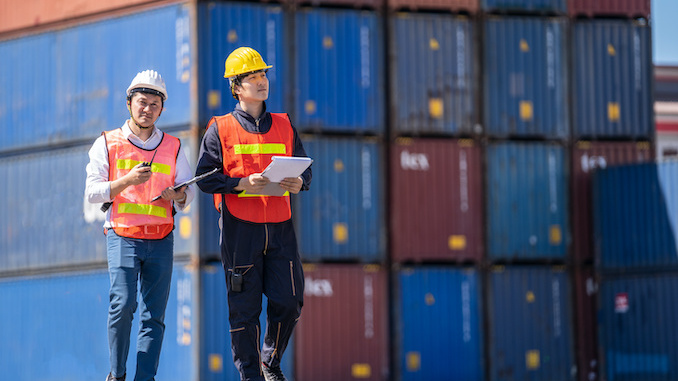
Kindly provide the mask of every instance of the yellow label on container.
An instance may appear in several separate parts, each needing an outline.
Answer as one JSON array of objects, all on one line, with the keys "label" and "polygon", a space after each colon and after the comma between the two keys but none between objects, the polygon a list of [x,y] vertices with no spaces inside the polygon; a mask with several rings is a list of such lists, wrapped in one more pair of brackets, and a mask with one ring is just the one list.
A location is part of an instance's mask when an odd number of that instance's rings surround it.
[{"label": "yellow label on container", "polygon": [[526,353],[526,366],[528,370],[534,370],[539,368],[540,366],[540,354],[538,350],[528,350]]},{"label": "yellow label on container", "polygon": [[317,110],[315,101],[311,100],[307,100],[304,105],[305,111],[307,115],[313,115],[316,111]]},{"label": "yellow label on container", "polygon": [[435,304],[435,299],[434,295],[430,293],[426,293],[425,296],[425,304],[429,306]]},{"label": "yellow label on container", "polygon": [[562,233],[561,229],[559,225],[551,225],[549,232],[549,242],[553,245],[560,245],[562,242]]},{"label": "yellow label on container", "polygon": [[521,120],[525,121],[529,121],[532,120],[533,116],[533,105],[531,101],[521,101],[520,104],[520,116]]},{"label": "yellow label on container", "polygon": [[616,50],[615,48],[612,44],[608,44],[607,47],[607,51],[608,55],[612,56],[616,56]]},{"label": "yellow label on container", "polygon": [[526,296],[526,301],[529,303],[533,303],[535,300],[535,294],[531,291],[527,291]]},{"label": "yellow label on container", "polygon": [[191,337],[190,333],[186,333],[186,332],[182,334],[181,340],[181,344],[185,346],[187,346],[191,344]]},{"label": "yellow label on container", "polygon": [[219,107],[221,103],[220,94],[221,93],[217,90],[210,90],[208,93],[208,98],[207,96],[208,103],[208,107],[211,109],[215,109]]},{"label": "yellow label on container", "polygon": [[340,159],[336,159],[333,166],[335,171],[339,173],[344,171],[345,167],[343,161]]},{"label": "yellow label on container", "polygon": [[192,231],[192,225],[191,218],[187,216],[182,216],[180,219],[179,225],[179,229],[180,235],[183,239],[187,239],[191,237]]},{"label": "yellow label on container", "polygon": [[367,378],[371,377],[371,366],[368,364],[363,364],[357,363],[359,364],[353,364],[352,366],[351,373],[354,378]]},{"label": "yellow label on container", "polygon": [[616,122],[620,120],[620,107],[618,102],[608,102],[608,120],[612,122]]},{"label": "yellow label on container", "polygon": [[238,35],[236,31],[234,30],[229,30],[227,37],[228,42],[231,43],[237,42],[238,38]]},{"label": "yellow label on container", "polygon": [[431,38],[429,41],[429,45],[430,49],[436,51],[434,50],[439,50],[440,46],[438,40],[434,38]]},{"label": "yellow label on container", "polygon": [[443,116],[444,110],[444,106],[442,98],[430,98],[429,101],[429,113],[432,118],[437,119],[441,119]]},{"label": "yellow label on container", "polygon": [[530,50],[530,48],[528,43],[525,39],[521,39],[520,42],[520,50],[523,52],[529,52]]},{"label": "yellow label on container", "polygon": [[463,235],[451,235],[448,239],[448,246],[450,250],[462,250],[466,248],[466,237]]},{"label": "yellow label on container", "polygon": [[407,370],[411,372],[418,371],[420,370],[421,364],[421,356],[419,352],[415,352],[411,351],[406,354],[406,362]]},{"label": "yellow label on container", "polygon": [[325,49],[329,49],[333,48],[333,39],[329,36],[325,36],[323,39],[323,46]]},{"label": "yellow label on container", "polygon": [[348,229],[346,224],[344,223],[335,223],[333,226],[333,238],[335,243],[337,243],[342,244],[347,242],[348,238]]},{"label": "yellow label on container", "polygon": [[211,372],[220,373],[223,369],[223,360],[221,355],[219,354],[215,354],[213,353],[208,356],[209,369]]}]

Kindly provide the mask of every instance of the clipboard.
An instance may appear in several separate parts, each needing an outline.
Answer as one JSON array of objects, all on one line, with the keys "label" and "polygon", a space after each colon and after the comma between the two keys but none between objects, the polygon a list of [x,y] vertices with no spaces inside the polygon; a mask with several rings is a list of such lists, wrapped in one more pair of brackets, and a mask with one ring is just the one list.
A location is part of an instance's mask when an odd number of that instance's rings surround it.
[{"label": "clipboard", "polygon": [[312,164],[313,160],[308,157],[282,156],[273,156],[271,162],[261,174],[269,179],[271,182],[263,188],[259,194],[273,196],[283,196],[286,191],[279,186],[279,182],[286,178],[291,177],[295,178],[299,176]]},{"label": "clipboard", "polygon": [[[172,189],[175,190],[180,189],[181,187],[190,185],[205,178],[210,175],[218,171],[219,170],[218,168],[214,168],[214,169],[210,171],[200,175],[196,176],[189,180],[177,185],[173,186]],[[151,202],[153,202],[161,198],[162,195],[158,195],[151,200]]]}]

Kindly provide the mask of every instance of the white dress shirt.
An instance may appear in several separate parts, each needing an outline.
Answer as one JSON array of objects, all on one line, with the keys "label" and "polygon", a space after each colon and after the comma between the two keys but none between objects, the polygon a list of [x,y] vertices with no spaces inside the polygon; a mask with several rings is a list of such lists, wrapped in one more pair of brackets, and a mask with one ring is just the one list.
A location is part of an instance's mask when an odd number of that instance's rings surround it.
[{"label": "white dress shirt", "polygon": [[[108,154],[105,140],[103,135],[96,139],[89,151],[89,162],[86,167],[87,176],[86,181],[85,196],[89,203],[104,203],[113,201],[110,195],[109,166]],[[122,127],[123,136],[136,146],[148,150],[152,150],[158,147],[162,140],[164,133],[154,126],[153,131],[149,138],[145,141],[143,141],[131,131],[126,121]],[[191,179],[193,176],[193,172],[190,167],[182,146],[179,150],[177,158],[176,168],[175,185]],[[182,211],[192,201],[195,196],[195,183],[187,187],[185,191],[186,197],[183,202],[173,202],[178,211]],[[110,208],[106,213],[104,228],[110,228]]]}]

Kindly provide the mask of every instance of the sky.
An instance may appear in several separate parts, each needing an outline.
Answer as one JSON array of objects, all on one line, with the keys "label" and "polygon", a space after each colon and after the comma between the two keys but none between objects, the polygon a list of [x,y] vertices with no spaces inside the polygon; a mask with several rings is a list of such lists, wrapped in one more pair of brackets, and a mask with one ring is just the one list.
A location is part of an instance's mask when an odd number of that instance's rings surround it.
[{"label": "sky", "polygon": [[678,66],[678,0],[652,0],[652,8],[651,23],[653,34],[653,60],[656,65],[665,65]]}]

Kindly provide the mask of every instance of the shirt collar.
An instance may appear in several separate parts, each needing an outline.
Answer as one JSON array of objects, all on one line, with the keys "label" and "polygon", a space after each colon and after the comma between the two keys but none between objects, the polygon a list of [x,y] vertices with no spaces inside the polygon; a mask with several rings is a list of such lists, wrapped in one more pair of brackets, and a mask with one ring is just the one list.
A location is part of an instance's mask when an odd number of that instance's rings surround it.
[{"label": "shirt collar", "polygon": [[157,127],[153,126],[153,130],[150,136],[146,141],[142,141],[139,137],[132,132],[129,126],[127,120],[121,128],[124,137],[137,146],[144,149],[155,149],[159,145],[161,141],[163,136],[163,132],[158,129]]}]

